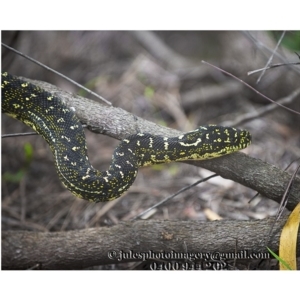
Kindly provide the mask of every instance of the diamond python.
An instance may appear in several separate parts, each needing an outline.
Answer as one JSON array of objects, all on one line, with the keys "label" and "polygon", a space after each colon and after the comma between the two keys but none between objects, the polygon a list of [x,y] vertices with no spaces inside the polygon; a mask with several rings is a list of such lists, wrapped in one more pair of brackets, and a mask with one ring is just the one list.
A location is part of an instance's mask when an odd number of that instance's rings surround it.
[{"label": "diamond python", "polygon": [[134,182],[139,167],[175,161],[192,160],[206,160],[235,152],[248,146],[251,142],[251,136],[248,131],[214,125],[201,126],[195,130],[186,133],[176,137],[171,138],[144,133],[138,133],[123,139],[113,153],[111,165],[107,171],[99,171],[93,168],[88,159],[86,141],[82,125],[72,109],[63,104],[59,98],[35,85],[7,73],[3,71],[1,88],[2,92],[2,112],[25,123],[43,137],[49,145],[53,154],[57,172],[61,181],[72,193],[81,198],[95,202],[112,200],[123,194]]}]

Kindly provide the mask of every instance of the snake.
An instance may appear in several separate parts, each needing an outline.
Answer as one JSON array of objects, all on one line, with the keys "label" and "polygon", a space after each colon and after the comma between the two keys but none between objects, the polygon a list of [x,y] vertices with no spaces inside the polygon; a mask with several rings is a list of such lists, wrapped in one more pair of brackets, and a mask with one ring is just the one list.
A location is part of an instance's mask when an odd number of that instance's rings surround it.
[{"label": "snake", "polygon": [[53,156],[58,175],[63,185],[78,197],[93,202],[100,202],[116,199],[126,192],[133,183],[140,167],[176,161],[197,160],[206,160],[233,153],[247,147],[251,142],[251,135],[249,131],[235,128],[215,125],[207,125],[201,126],[196,129],[174,137],[169,137],[141,132],[131,135],[123,139],[113,152],[111,163],[107,171],[100,171],[94,168],[89,161],[85,135],[83,127],[73,108],[65,105],[59,97],[27,81],[6,72],[2,72],[1,88],[2,104],[2,112],[26,124],[44,138],[49,145]]}]

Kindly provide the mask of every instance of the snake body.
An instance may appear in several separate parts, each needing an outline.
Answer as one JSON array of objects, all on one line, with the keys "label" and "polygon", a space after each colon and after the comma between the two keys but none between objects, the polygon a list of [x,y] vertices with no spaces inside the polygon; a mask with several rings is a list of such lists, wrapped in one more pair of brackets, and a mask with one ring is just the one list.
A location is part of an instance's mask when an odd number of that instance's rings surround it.
[{"label": "snake body", "polygon": [[49,145],[53,154],[56,167],[60,180],[72,193],[81,198],[95,202],[112,200],[123,194],[132,184],[136,177],[139,167],[174,161],[193,160],[205,160],[232,153],[248,146],[251,142],[251,134],[247,131],[233,128],[214,125],[203,126],[179,136],[171,138],[144,133],[138,133],[123,139],[112,155],[112,163],[107,171],[99,171],[92,167],[88,159],[85,135],[81,124],[74,111],[65,105],[59,98],[35,85],[5,72],[2,75],[2,112],[27,124],[45,139]]}]

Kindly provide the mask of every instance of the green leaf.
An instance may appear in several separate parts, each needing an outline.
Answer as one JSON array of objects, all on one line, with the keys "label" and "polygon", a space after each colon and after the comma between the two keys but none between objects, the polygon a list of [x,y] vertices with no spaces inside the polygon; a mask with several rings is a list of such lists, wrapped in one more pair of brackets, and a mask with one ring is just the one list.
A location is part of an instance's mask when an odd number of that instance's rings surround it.
[{"label": "green leaf", "polygon": [[292,268],[282,259],[275,253],[269,248],[267,246],[267,250],[271,253],[271,255],[274,257],[285,266],[288,270],[292,270]]},{"label": "green leaf", "polygon": [[5,172],[2,176],[3,180],[7,181],[5,182],[19,183],[23,178],[25,174],[25,171],[22,169],[18,171],[18,172],[14,174],[9,172]]},{"label": "green leaf", "polygon": [[[287,31],[284,36],[280,45],[292,51],[300,51],[300,31]],[[269,33],[271,34],[271,35],[276,41],[277,42],[282,32],[273,31]]]},{"label": "green leaf", "polygon": [[152,98],[155,92],[155,91],[152,87],[148,86],[146,88],[145,86],[144,95],[144,96],[150,99]]},{"label": "green leaf", "polygon": [[26,143],[25,142],[24,147],[25,161],[26,165],[29,165],[31,163],[33,156],[33,148],[31,144],[30,143]]},{"label": "green leaf", "polygon": [[19,169],[16,173],[6,172],[4,173],[2,177],[5,181],[14,183],[18,183],[22,180],[26,173],[26,171],[28,168],[33,158],[33,148],[31,144],[29,143],[25,143],[23,147],[24,153],[25,162],[23,167]]}]

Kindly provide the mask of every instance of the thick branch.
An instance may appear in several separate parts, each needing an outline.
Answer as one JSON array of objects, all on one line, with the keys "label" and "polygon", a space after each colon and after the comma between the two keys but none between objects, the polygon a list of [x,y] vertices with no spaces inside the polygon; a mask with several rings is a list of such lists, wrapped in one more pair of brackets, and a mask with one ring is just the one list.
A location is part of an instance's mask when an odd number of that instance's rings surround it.
[{"label": "thick branch", "polygon": [[[112,227],[94,228],[76,231],[44,233],[40,232],[28,232],[24,231],[14,232],[6,231],[2,233],[2,269],[24,269],[36,266],[42,269],[79,269],[97,265],[117,263],[132,261],[139,261],[143,259],[131,257],[127,260],[109,259],[108,253],[115,250],[118,255],[119,251],[139,253],[152,251],[157,253],[174,251],[180,253],[212,253],[216,252],[227,253],[235,253],[244,250],[248,250],[252,253],[266,253],[266,240],[274,219],[244,221],[228,220],[208,222],[170,220],[166,221],[154,220],[131,222],[124,222]],[[270,241],[267,246],[278,253],[279,237],[282,227],[286,221],[286,216],[275,225]],[[297,256],[300,256],[300,232],[298,238]]]},{"label": "thick branch", "polygon": [[[212,253],[216,251],[226,253],[249,249],[256,252],[266,252],[264,241],[267,237],[273,219],[265,220],[200,222],[192,221],[142,221],[121,223],[112,227],[53,233],[17,232],[6,231],[2,233],[2,269],[25,269],[37,266],[43,269],[77,269],[97,265],[121,262],[114,259],[108,259],[108,252],[114,250],[141,252],[149,252],[174,251],[184,253],[187,248],[187,253],[206,252]],[[46,83],[34,82],[43,88],[58,95],[69,107],[74,107],[77,114],[83,123],[87,124],[92,131],[106,134],[119,140],[137,132],[148,132],[168,136],[174,136],[180,134],[178,131],[157,125],[137,117],[121,109],[103,105],[91,100],[64,92]],[[271,165],[241,153],[234,154],[211,160],[187,162],[191,164],[206,168],[226,178],[233,180],[260,192],[267,197],[279,202],[291,176]],[[296,179],[291,192],[287,207],[292,210],[300,199],[300,180]],[[268,245],[272,250],[278,252],[279,233],[287,218],[283,218],[274,227],[274,233]],[[297,256],[300,250],[299,244]]]},{"label": "thick branch", "polygon": [[[161,126],[138,117],[120,108],[104,105],[92,100],[65,92],[50,84],[43,82],[26,79],[40,86],[46,90],[55,94],[61,98],[69,106],[75,108],[76,113],[82,122],[88,126],[93,132],[105,134],[120,140],[132,134],[139,132],[148,132],[154,134],[166,136],[175,136],[181,134],[181,132],[173,129]],[[259,192],[263,195],[278,202],[280,202],[291,175],[263,161],[248,156],[242,153],[233,153],[233,154],[210,160],[187,162],[190,164],[205,168],[214,172],[225,178],[230,179]],[[296,206],[300,198],[300,179],[296,178],[292,188],[287,206],[290,211]]]}]

